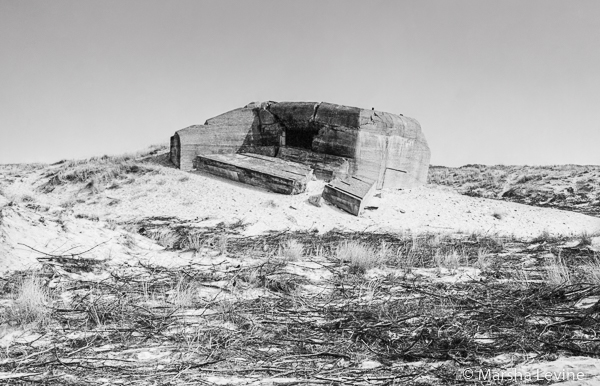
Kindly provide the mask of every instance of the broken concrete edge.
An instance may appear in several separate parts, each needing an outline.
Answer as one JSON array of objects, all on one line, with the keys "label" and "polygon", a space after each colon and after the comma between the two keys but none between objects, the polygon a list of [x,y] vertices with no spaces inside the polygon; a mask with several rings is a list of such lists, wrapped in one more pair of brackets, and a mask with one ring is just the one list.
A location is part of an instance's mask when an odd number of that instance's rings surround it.
[{"label": "broken concrete edge", "polygon": [[375,192],[375,181],[369,178],[358,176],[352,176],[345,179],[335,180],[325,186],[322,195],[325,200],[337,207],[356,216],[360,216]]}]

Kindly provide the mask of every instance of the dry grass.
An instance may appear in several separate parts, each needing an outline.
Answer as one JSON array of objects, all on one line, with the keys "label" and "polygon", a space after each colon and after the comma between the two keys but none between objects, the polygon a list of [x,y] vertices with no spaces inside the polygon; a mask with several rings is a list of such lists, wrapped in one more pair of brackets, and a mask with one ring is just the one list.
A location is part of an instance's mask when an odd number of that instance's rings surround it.
[{"label": "dry grass", "polygon": [[375,249],[367,245],[357,241],[346,241],[338,245],[336,255],[338,260],[349,264],[350,273],[358,273],[356,274],[364,273],[369,269],[380,265],[382,262],[381,256],[377,253]]},{"label": "dry grass", "polygon": [[484,248],[480,248],[477,252],[477,261],[475,264],[476,267],[483,271],[487,269],[490,265],[491,264],[489,251],[488,250]]},{"label": "dry grass", "polygon": [[600,215],[600,184],[600,167],[596,165],[562,165],[540,166],[467,165],[457,168],[452,168],[440,166],[430,166],[428,180],[429,184],[451,186],[461,193],[470,196],[506,200],[535,206],[552,207],[596,216]]},{"label": "dry grass", "polygon": [[571,284],[571,273],[560,254],[557,256],[547,257],[545,261],[545,266],[546,280],[553,285],[567,285]]},{"label": "dry grass", "polygon": [[584,277],[591,283],[596,285],[600,285],[600,258],[598,255],[594,255],[591,260],[582,267],[584,273]]},{"label": "dry grass", "polygon": [[304,247],[301,243],[294,239],[287,241],[281,251],[281,256],[285,258],[286,260],[291,261],[296,261],[302,258],[304,251]]},{"label": "dry grass", "polygon": [[[571,272],[571,287],[546,282],[544,265],[523,267],[523,259],[531,260],[531,255],[544,256],[564,244],[551,241],[532,251],[530,242],[500,241],[473,235],[438,237],[431,235],[346,234],[332,233],[321,235],[310,233],[283,233],[246,238],[228,232],[230,263],[216,264],[199,263],[173,269],[145,264],[107,267],[110,278],[95,283],[57,269],[44,271],[43,277],[61,281],[55,290],[64,295],[49,301],[55,310],[40,332],[51,341],[51,351],[25,343],[6,348],[3,371],[11,374],[36,373],[38,383],[61,384],[65,381],[61,374],[67,374],[83,385],[101,378],[108,384],[123,380],[129,384],[148,383],[181,385],[205,382],[206,374],[247,379],[250,372],[254,383],[276,376],[293,378],[296,384],[343,384],[383,386],[398,378],[408,385],[424,384],[416,378],[424,374],[433,384],[472,385],[460,375],[464,368],[494,367],[491,361],[501,356],[514,356],[512,367],[529,360],[533,352],[542,362],[559,354],[596,357],[600,344],[592,333],[600,328],[597,315],[573,306],[583,298],[600,295],[597,284],[584,283],[576,274],[579,262],[599,265],[587,249],[564,248],[561,265]],[[409,256],[424,267],[468,265],[488,266],[485,281],[456,282],[374,271],[369,276],[348,274],[348,265],[357,260],[355,272]],[[282,259],[272,259],[273,251],[292,240],[303,246],[303,259],[320,255],[325,262],[323,269],[332,279],[319,279],[320,274],[307,276],[289,272],[290,264]],[[381,362],[382,366],[366,371],[359,369],[365,360]],[[560,321],[567,314],[569,323],[535,323],[539,320]],[[165,359],[146,360],[149,354],[165,354]],[[523,282],[515,283],[517,270],[525,277]],[[490,342],[481,342],[480,335],[490,336]],[[182,238],[186,233],[177,228]],[[75,338],[79,333],[87,338]]]},{"label": "dry grass", "polygon": [[43,323],[47,321],[50,314],[50,310],[51,298],[48,290],[44,285],[41,279],[35,275],[31,275],[21,280],[17,287],[16,293],[13,294],[14,298],[13,305],[9,308],[5,318],[10,321],[15,321],[20,324],[35,323]]},{"label": "dry grass", "polygon": [[227,253],[228,244],[229,242],[229,237],[225,234],[223,234],[216,237],[216,245],[217,249],[221,255],[223,255]]},{"label": "dry grass", "polygon": [[160,167],[149,164],[140,160],[146,158],[159,151],[166,149],[164,145],[151,146],[148,150],[135,153],[113,156],[93,157],[89,159],[79,160],[72,160],[63,162],[59,165],[58,170],[52,170],[45,175],[46,180],[38,189],[44,193],[51,192],[57,186],[69,183],[83,183],[88,184],[81,190],[96,193],[105,188],[115,188],[115,180],[126,180],[131,174],[160,173]]}]

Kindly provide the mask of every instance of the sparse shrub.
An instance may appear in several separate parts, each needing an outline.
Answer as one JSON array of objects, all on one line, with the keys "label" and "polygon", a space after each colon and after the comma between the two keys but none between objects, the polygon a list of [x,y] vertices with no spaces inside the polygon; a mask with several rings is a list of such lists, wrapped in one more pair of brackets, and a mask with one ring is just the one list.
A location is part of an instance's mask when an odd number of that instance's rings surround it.
[{"label": "sparse shrub", "polygon": [[337,258],[343,262],[349,263],[350,273],[364,273],[369,269],[379,265],[381,262],[380,255],[375,252],[372,248],[356,241],[346,241],[337,246]]},{"label": "sparse shrub", "polygon": [[44,286],[41,279],[33,275],[22,280],[19,284],[15,294],[12,306],[8,310],[7,319],[16,321],[21,324],[32,323],[44,323],[47,319],[50,313],[49,307],[51,299],[48,290]]},{"label": "sparse shrub", "polygon": [[495,218],[499,220],[503,220],[501,219],[505,216],[504,215],[503,213],[498,211],[494,211],[492,215]]},{"label": "sparse shrub", "polygon": [[298,260],[303,256],[304,248],[302,244],[296,240],[292,239],[287,241],[280,254],[287,260],[294,261]]},{"label": "sparse shrub", "polygon": [[185,182],[189,180],[191,178],[188,176],[185,176],[181,177],[177,180],[180,182]]}]

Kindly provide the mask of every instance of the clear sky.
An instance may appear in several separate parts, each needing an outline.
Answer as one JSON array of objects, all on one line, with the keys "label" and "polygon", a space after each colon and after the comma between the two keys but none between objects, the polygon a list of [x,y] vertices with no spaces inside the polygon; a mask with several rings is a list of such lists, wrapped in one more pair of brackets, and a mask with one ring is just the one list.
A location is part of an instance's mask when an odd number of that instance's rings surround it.
[{"label": "clear sky", "polygon": [[496,164],[600,164],[600,1],[562,0],[416,0],[406,1],[296,0],[193,1],[117,0],[0,0],[0,163],[45,162],[138,150],[154,143],[167,142],[174,131],[254,101],[324,101],[403,114],[418,119],[432,150],[432,164],[455,166],[471,163]]}]

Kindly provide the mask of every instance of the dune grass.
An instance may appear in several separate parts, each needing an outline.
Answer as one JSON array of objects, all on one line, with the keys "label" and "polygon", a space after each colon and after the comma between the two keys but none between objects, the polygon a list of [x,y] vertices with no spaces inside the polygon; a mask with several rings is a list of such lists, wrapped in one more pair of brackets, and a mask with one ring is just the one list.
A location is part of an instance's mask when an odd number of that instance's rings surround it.
[{"label": "dune grass", "polygon": [[47,288],[40,277],[34,274],[21,279],[18,282],[16,290],[13,294],[14,300],[11,307],[7,309],[6,320],[16,322],[20,324],[37,323],[41,324],[45,323],[48,319],[51,311],[49,307],[51,303],[51,297]]}]

